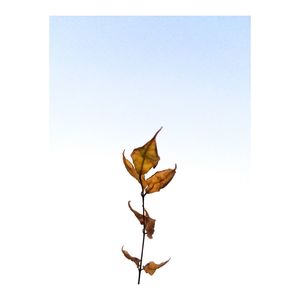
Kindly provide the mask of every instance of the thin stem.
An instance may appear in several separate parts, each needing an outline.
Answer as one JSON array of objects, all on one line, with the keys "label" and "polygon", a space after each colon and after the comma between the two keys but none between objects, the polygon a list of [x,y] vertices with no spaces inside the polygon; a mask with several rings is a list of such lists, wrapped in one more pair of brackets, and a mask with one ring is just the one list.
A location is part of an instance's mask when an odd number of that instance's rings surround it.
[{"label": "thin stem", "polygon": [[141,254],[139,267],[138,272],[138,284],[140,284],[141,275],[142,269],[142,263],[144,250],[145,236],[146,232],[145,227],[145,210],[144,201],[145,197],[144,190],[142,185],[141,183],[142,190],[141,194],[142,200],[142,205],[143,223],[143,234],[142,243]]}]

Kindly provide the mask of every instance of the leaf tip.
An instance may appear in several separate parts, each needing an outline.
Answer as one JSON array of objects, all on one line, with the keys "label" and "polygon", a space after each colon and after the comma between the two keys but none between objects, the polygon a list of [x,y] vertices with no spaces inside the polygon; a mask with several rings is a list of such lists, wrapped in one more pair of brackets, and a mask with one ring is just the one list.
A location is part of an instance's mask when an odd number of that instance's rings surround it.
[{"label": "leaf tip", "polygon": [[122,158],[125,165],[126,156],[125,158],[125,148],[122,153]]},{"label": "leaf tip", "polygon": [[154,137],[156,137],[159,132],[163,129],[163,127],[162,125],[156,133],[155,133]]}]

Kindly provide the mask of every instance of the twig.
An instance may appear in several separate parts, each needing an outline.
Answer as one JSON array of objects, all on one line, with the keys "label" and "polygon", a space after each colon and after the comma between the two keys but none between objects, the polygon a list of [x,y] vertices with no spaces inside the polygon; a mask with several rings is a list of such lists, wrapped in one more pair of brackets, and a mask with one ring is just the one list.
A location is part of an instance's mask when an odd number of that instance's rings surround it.
[{"label": "twig", "polygon": [[140,263],[138,271],[138,284],[140,284],[141,275],[142,269],[142,263],[144,250],[145,238],[146,233],[145,226],[146,228],[145,216],[145,208],[144,203],[145,195],[142,183],[141,184],[142,190],[141,194],[142,200],[142,205],[143,223],[143,231],[142,245],[141,252]]}]

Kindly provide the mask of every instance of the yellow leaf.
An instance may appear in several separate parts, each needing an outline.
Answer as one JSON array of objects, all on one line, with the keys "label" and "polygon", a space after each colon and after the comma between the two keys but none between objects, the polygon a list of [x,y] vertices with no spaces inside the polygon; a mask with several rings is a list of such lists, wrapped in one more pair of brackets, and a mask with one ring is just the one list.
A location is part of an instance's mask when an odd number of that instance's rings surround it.
[{"label": "yellow leaf", "polygon": [[136,171],[138,174],[138,176],[142,176],[142,175],[147,173],[151,168],[155,168],[157,165],[160,158],[157,152],[156,137],[162,128],[162,126],[155,134],[151,140],[147,142],[144,146],[134,149],[131,155]]},{"label": "yellow leaf", "polygon": [[144,271],[149,274],[152,275],[154,274],[156,270],[166,264],[170,259],[170,257],[168,260],[159,264],[156,264],[156,263],[152,261],[146,264],[143,268]]},{"label": "yellow leaf", "polygon": [[135,215],[139,221],[141,225],[144,225],[144,219],[145,221],[145,228],[148,238],[152,239],[153,237],[154,230],[155,224],[155,219],[152,219],[149,215],[147,211],[145,209],[145,214],[143,218],[143,215],[139,213],[131,207],[130,202],[131,201],[128,201],[128,205],[130,209]]},{"label": "yellow leaf", "polygon": [[123,162],[127,170],[130,174],[131,175],[139,181],[139,176],[136,170],[130,161],[127,159],[126,158],[124,154],[125,150],[123,152]]},{"label": "yellow leaf", "polygon": [[175,168],[173,169],[168,169],[161,171],[156,172],[156,173],[146,180],[147,185],[146,190],[146,192],[147,194],[160,191],[160,189],[161,189],[168,185],[168,184],[172,179],[174,176],[176,172],[177,165],[175,163]]},{"label": "yellow leaf", "polygon": [[132,261],[136,264],[137,268],[139,268],[140,261],[141,260],[135,257],[133,257],[127,252],[129,251],[123,250],[123,246],[122,245],[122,249],[121,249],[123,253],[126,258]]},{"label": "yellow leaf", "polygon": [[[127,159],[126,158],[124,154],[125,150],[123,152],[123,162],[127,170],[130,174],[131,175],[140,182],[140,179],[138,174],[135,168],[129,160]],[[144,174],[143,176],[142,174],[141,179],[143,188],[145,189],[146,185],[147,185],[146,182]]]}]

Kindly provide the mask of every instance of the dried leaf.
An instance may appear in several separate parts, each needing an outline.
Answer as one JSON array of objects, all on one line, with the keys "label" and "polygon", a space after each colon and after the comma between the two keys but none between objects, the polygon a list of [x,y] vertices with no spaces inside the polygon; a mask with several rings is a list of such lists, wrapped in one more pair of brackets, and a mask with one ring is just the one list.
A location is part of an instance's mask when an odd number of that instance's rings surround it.
[{"label": "dried leaf", "polygon": [[123,161],[125,166],[127,170],[130,174],[131,175],[139,181],[139,176],[136,170],[130,161],[127,159],[126,158],[124,154],[125,153],[125,149],[123,152]]},{"label": "dried leaf", "polygon": [[153,275],[157,269],[163,266],[167,263],[169,262],[170,258],[168,260],[159,264],[156,264],[156,263],[152,261],[146,264],[143,268],[143,270],[147,273],[151,275]]},{"label": "dried leaf", "polygon": [[146,226],[145,226],[147,237],[151,239],[153,238],[155,223],[156,220],[151,218],[146,210],[145,209],[146,220],[145,218],[146,223]]},{"label": "dried leaf", "polygon": [[151,140],[147,142],[144,146],[134,149],[131,155],[135,169],[139,176],[140,176],[147,173],[151,168],[155,168],[157,165],[160,158],[157,152],[156,137],[162,128],[162,126],[155,134]]},{"label": "dried leaf", "polygon": [[139,213],[131,207],[130,202],[131,201],[128,201],[128,205],[130,209],[135,215],[139,221],[141,225],[144,225],[144,219],[145,221],[145,228],[147,235],[148,238],[152,239],[153,237],[154,230],[155,224],[155,219],[152,219],[149,215],[147,211],[145,209],[145,214],[143,218],[143,215]]},{"label": "dried leaf", "polygon": [[[124,154],[125,150],[123,152],[123,162],[127,170],[130,174],[131,175],[140,182],[140,179],[138,174],[135,168],[131,162],[126,158]],[[142,174],[141,179],[143,188],[145,189],[147,185],[144,174],[143,176]]]},{"label": "dried leaf", "polygon": [[142,226],[143,224],[143,215],[139,213],[131,207],[130,202],[132,201],[128,201],[128,205],[130,209],[135,215],[139,221]]},{"label": "dried leaf", "polygon": [[146,180],[147,185],[146,190],[146,192],[147,194],[160,191],[160,189],[161,189],[168,185],[168,184],[172,179],[174,176],[176,172],[177,165],[175,163],[175,168],[173,169],[168,169],[161,171],[156,172],[156,173]]},{"label": "dried leaf", "polygon": [[[142,226],[143,224],[143,219],[144,219],[142,214],[139,213],[131,207],[130,202],[132,201],[128,201],[128,205],[130,209],[135,215],[139,221]],[[146,215],[145,213],[145,217],[146,219]]]},{"label": "dried leaf", "polygon": [[122,245],[122,249],[121,249],[123,253],[126,258],[132,261],[136,264],[137,268],[139,268],[140,261],[141,260],[135,257],[133,257],[127,252],[129,251],[123,250],[123,246]]}]

